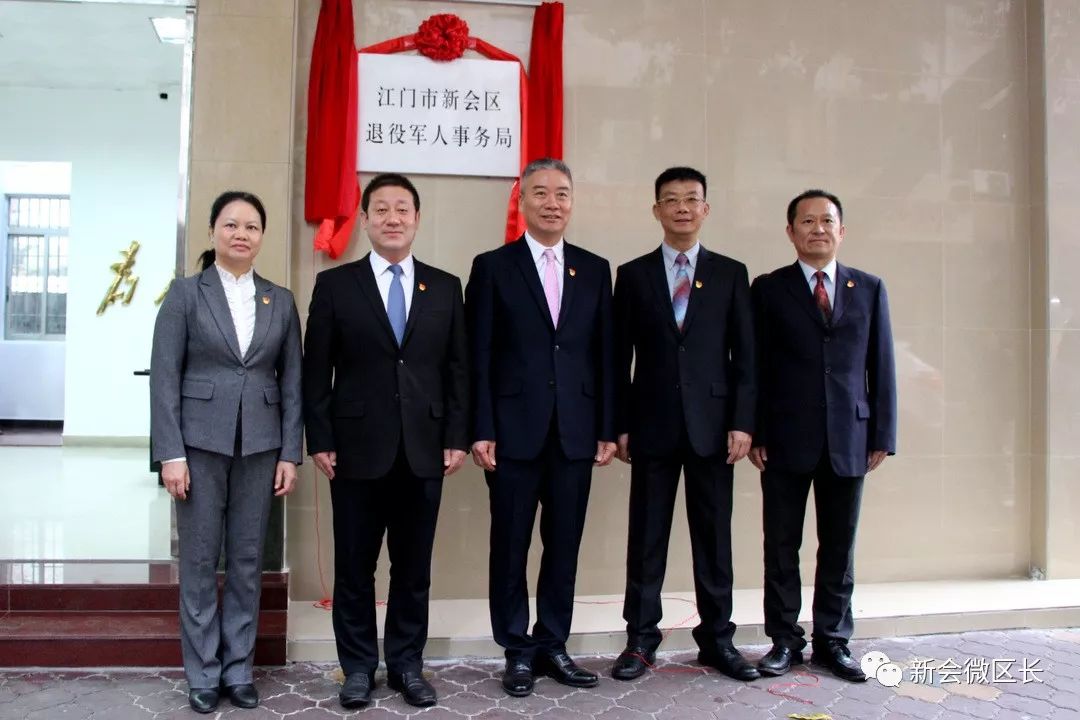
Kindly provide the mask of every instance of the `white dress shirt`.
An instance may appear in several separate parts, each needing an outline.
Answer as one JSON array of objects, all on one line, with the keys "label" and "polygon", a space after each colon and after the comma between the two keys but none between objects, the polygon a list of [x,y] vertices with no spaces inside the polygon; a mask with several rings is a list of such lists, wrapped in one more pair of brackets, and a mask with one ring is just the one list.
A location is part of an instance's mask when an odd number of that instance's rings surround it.
[{"label": "white dress shirt", "polygon": [[[825,287],[829,300],[830,308],[835,308],[835,281],[837,264],[835,258],[821,270],[825,273],[824,282]],[[798,263],[804,274],[807,280],[811,294],[813,294],[818,280],[813,275],[818,271],[800,259]]]},{"label": "white dress shirt", "polygon": [[[524,235],[525,240],[534,260],[538,273],[541,286],[543,288],[547,261],[544,257],[544,252],[549,248],[536,240],[526,231]],[[558,242],[550,248],[554,251],[560,303],[562,298],[564,279],[563,269],[564,265],[564,239],[560,238]]]},{"label": "white dress shirt", "polygon": [[[666,243],[662,241],[661,248],[665,266],[667,283],[669,292],[669,297],[673,297],[675,285],[675,276],[677,271],[676,260],[680,252]],[[693,246],[684,253],[688,259],[687,272],[689,280],[692,284],[694,279],[697,259],[701,247],[699,242],[695,242]]]},{"label": "white dress shirt", "polygon": [[256,308],[255,295],[255,288],[252,269],[238,277],[215,263],[215,267],[221,280],[230,312],[236,332],[241,358],[245,356],[252,340],[254,329]]},{"label": "white dress shirt", "polygon": [[[370,262],[384,307],[388,307],[389,290],[394,276],[393,272],[389,269],[392,264],[372,249],[370,256]],[[398,264],[402,270],[400,281],[404,292],[405,307],[407,320],[411,307],[415,278],[413,257],[411,253]]]}]

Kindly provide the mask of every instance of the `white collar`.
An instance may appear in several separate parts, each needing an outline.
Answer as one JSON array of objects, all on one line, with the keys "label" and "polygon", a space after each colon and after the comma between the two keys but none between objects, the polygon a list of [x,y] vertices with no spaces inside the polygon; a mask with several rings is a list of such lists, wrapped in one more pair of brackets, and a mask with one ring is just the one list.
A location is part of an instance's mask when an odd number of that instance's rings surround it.
[{"label": "white collar", "polygon": [[[798,263],[808,283],[814,282],[814,277],[817,270],[813,267],[806,263],[802,259],[798,259]],[[828,281],[835,283],[836,279],[837,262],[835,258],[822,269]]]},{"label": "white collar", "polygon": [[[681,252],[672,247],[665,242],[661,242],[661,248],[666,267],[670,269],[674,267],[677,257]],[[696,241],[694,245],[688,250],[684,252],[688,260],[688,263],[691,269],[696,268],[696,263],[699,252],[701,248],[700,242]]]},{"label": "white collar", "polygon": [[[393,264],[381,256],[373,249],[370,253],[370,262],[376,278],[386,271]],[[412,276],[414,268],[414,261],[410,251],[410,254],[398,264],[401,268],[403,277],[407,278]]]},{"label": "white collar", "polygon": [[242,286],[253,282],[254,267],[238,277],[234,275],[219,264],[215,262],[214,266],[223,284],[228,285]]},{"label": "white collar", "polygon": [[564,243],[564,238],[562,238],[553,246],[549,247],[542,244],[534,238],[526,231],[524,234],[525,240],[533,257],[534,263],[538,263],[543,255],[545,250],[550,249],[554,251],[555,259],[558,264],[563,264]]}]

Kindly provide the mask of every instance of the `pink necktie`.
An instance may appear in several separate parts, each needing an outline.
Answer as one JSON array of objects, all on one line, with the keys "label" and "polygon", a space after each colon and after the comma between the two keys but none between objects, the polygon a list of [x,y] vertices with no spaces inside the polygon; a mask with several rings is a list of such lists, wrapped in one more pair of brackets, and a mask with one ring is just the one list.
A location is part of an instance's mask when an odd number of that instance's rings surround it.
[{"label": "pink necktie", "polygon": [[560,296],[558,282],[558,272],[556,260],[553,249],[548,248],[544,251],[543,256],[545,260],[544,283],[544,290],[553,325],[557,327],[560,307]]}]

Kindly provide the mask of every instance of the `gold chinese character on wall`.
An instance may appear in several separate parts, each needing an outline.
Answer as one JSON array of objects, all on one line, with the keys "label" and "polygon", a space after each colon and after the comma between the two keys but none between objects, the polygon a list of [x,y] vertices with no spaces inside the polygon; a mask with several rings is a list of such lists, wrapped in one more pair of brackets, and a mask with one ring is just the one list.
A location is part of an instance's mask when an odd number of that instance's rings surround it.
[{"label": "gold chinese character on wall", "polygon": [[[114,276],[104,298],[98,308],[96,314],[103,315],[106,309],[118,300],[124,305],[129,305],[132,301],[139,278],[131,273],[135,262],[135,257],[140,247],[139,242],[133,240],[129,247],[125,250],[120,251],[123,260],[110,266]],[[128,285],[126,291],[120,287],[124,284]]]}]

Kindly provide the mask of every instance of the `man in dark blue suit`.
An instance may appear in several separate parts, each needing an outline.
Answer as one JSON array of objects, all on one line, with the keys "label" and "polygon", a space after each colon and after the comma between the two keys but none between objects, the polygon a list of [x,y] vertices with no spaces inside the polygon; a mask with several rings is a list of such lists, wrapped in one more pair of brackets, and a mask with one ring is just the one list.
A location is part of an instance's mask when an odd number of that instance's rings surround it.
[{"label": "man in dark blue suit", "polygon": [[[598,676],[574,664],[564,648],[570,631],[578,555],[593,467],[610,463],[615,453],[611,275],[608,261],[565,241],[562,236],[571,215],[573,190],[570,169],[559,160],[541,159],[527,165],[521,179],[521,206],[528,230],[519,240],[475,257],[466,291],[466,312],[471,346],[475,408],[473,457],[486,472],[491,512],[489,598],[494,639],[505,649],[506,669],[501,684],[512,697],[531,694],[534,674],[544,674],[573,687],[593,687]],[[537,618],[530,634],[526,571],[528,550],[538,505],[542,506],[540,531],[544,547],[536,594]]]},{"label": "man in dark blue suit", "polygon": [[632,680],[642,675],[653,662],[662,637],[658,624],[662,617],[661,597],[674,507],[681,474],[685,476],[686,511],[690,533],[696,601],[700,622],[692,633],[700,649],[699,660],[738,680],[758,679],[760,673],[742,657],[733,645],[731,527],[734,465],[749,452],[756,408],[753,323],[747,269],[742,263],[703,247],[698,237],[709,211],[706,176],[691,167],[672,167],[656,177],[653,213],[664,231],[660,247],[619,267],[615,288],[618,458],[632,462],[626,588],[623,615],[627,622],[627,644],[611,670],[615,679]]},{"label": "man in dark blue suit", "polygon": [[751,289],[757,328],[759,403],[750,461],[762,472],[765,582],[764,593],[765,631],[774,645],[757,667],[762,674],[780,676],[802,661],[803,630],[797,623],[801,602],[799,556],[808,491],[813,483],[817,521],[818,551],[813,604],[812,663],[824,667],[840,678],[858,682],[867,679],[846,646],[853,631],[851,600],[854,584],[854,547],[864,476],[895,452],[897,410],[894,356],[886,290],[880,278],[837,263],[836,254],[844,235],[842,203],[834,194],[810,189],[793,199],[787,208],[787,233],[799,257],[796,263],[755,279]]}]

